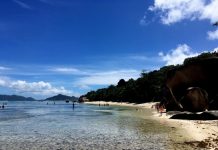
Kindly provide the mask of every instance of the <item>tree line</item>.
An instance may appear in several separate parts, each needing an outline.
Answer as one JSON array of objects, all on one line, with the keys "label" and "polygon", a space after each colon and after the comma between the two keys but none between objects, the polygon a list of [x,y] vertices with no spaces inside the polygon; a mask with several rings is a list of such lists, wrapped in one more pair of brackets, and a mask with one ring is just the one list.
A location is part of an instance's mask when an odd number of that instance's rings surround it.
[{"label": "tree line", "polygon": [[81,97],[87,97],[90,101],[109,101],[120,102],[141,103],[155,101],[161,101],[162,92],[162,88],[164,85],[167,75],[168,71],[179,68],[183,65],[188,65],[186,64],[192,63],[200,59],[208,58],[213,57],[218,57],[218,53],[216,52],[211,52],[213,53],[207,52],[209,53],[203,53],[199,56],[185,59],[183,64],[174,66],[175,65],[165,66],[163,67],[158,70],[156,70],[149,72],[142,71],[142,72],[139,78],[135,80],[134,79],[130,79],[127,81],[123,80],[125,79],[120,79],[117,85],[110,85],[109,87],[96,90],[97,91],[91,91]]}]

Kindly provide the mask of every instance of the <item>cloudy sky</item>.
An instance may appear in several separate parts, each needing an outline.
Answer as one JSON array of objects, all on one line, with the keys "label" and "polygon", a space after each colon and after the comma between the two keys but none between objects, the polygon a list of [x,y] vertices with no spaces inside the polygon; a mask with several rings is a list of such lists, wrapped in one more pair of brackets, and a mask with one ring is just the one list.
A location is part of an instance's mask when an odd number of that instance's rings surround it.
[{"label": "cloudy sky", "polygon": [[80,96],[88,91],[107,86],[111,84],[116,84],[122,77],[126,80],[132,78],[137,79],[143,69],[147,71],[160,68],[161,66],[181,63],[186,57],[195,56],[205,51],[218,51],[218,28],[211,25],[218,20],[218,15],[217,11],[218,5],[218,0],[0,0],[0,94],[17,94],[25,96],[31,96],[39,99],[60,93],[62,94]]}]

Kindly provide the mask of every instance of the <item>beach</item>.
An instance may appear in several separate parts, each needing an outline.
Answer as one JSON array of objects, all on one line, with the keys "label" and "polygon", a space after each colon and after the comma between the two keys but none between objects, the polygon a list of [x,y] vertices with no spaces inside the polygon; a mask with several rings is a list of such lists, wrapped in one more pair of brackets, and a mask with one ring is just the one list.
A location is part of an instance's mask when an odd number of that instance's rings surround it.
[{"label": "beach", "polygon": [[59,102],[53,103],[44,101],[46,102],[8,102],[5,108],[0,110],[0,149],[21,150],[36,150],[61,149],[65,150],[74,149],[108,150],[121,149],[141,150],[154,149],[158,150],[191,149],[215,149],[217,142],[217,121],[198,121],[176,120],[169,119],[169,117],[165,114],[160,115],[156,110],[151,108],[155,103],[136,104],[107,102],[100,102],[100,108],[99,106],[99,102],[90,102],[83,104],[76,103],[74,108],[71,103]]},{"label": "beach", "polygon": [[[190,145],[193,149],[197,148],[204,149],[218,149],[218,120],[211,120],[207,121],[203,120],[190,120],[172,119],[168,119],[172,116],[165,113],[161,114],[159,113],[154,109],[152,109],[152,106],[156,104],[156,102],[145,103],[141,104],[127,103],[121,102],[123,103],[115,102],[95,101],[97,102],[86,102],[87,104],[91,104],[104,106],[105,104],[109,105],[118,106],[123,106],[134,107],[139,111],[143,111],[143,109],[150,109],[152,112],[151,119],[153,119],[159,122],[172,128],[172,129],[175,134],[168,136],[171,136],[172,143],[180,147],[184,145]],[[173,136],[177,136],[177,138],[173,137]]]}]

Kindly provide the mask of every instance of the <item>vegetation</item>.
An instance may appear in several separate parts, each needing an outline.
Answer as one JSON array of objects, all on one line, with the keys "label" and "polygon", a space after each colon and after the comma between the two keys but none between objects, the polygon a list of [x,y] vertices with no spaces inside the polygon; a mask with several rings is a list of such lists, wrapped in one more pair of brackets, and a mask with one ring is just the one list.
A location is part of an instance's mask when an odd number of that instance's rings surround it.
[{"label": "vegetation", "polygon": [[[99,89],[96,91],[91,91],[84,95],[82,96],[87,98],[91,101],[98,101],[102,100],[105,101],[126,102],[141,103],[153,101],[159,101],[161,100],[162,90],[162,86],[164,85],[167,74],[169,70],[176,69],[182,66],[182,65],[172,66],[174,65],[170,66],[167,66],[163,67],[158,70],[156,70],[149,72],[142,72],[140,78],[136,79],[137,80],[131,79],[127,81],[123,80],[125,79],[120,79],[120,80],[115,87],[115,85],[111,85],[107,88]],[[213,57],[217,57],[218,53],[214,52],[212,53],[203,53],[197,57],[189,58],[185,60],[183,65],[187,65],[188,64],[197,61],[201,59]]]},{"label": "vegetation", "polygon": [[197,62],[197,61],[202,59],[209,58],[218,57],[218,53],[216,52],[207,53],[209,52],[205,53],[207,52],[205,52],[200,55],[195,57],[191,57],[184,60],[184,65],[191,64],[189,63]]},{"label": "vegetation", "polygon": [[141,103],[151,101],[157,101],[161,100],[159,98],[161,94],[161,88],[164,82],[166,75],[168,71],[177,67],[178,66],[165,66],[167,67],[163,67],[159,70],[156,70],[148,73],[144,72],[141,73],[141,77],[136,80],[132,79],[127,80],[126,82],[123,78],[118,82],[117,86],[111,85],[107,88],[100,89],[96,91],[93,91],[89,92],[85,95],[83,95],[89,99],[89,100],[94,101],[98,101],[102,100],[106,101],[127,102]]}]

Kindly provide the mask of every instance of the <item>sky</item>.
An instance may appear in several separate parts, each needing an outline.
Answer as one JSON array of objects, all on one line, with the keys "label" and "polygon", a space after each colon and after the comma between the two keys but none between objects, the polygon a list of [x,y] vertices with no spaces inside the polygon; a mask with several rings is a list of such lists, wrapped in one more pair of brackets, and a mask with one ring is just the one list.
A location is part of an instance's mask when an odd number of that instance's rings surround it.
[{"label": "sky", "polygon": [[137,79],[142,71],[151,71],[159,68],[165,65],[181,64],[185,58],[195,56],[203,52],[209,52],[218,51],[218,27],[211,25],[218,20],[218,15],[217,11],[218,5],[218,0],[108,0],[0,0],[0,94],[15,94],[40,99],[59,94],[79,96],[89,91],[108,86],[112,84],[116,85],[120,78],[127,80],[131,78]]}]

